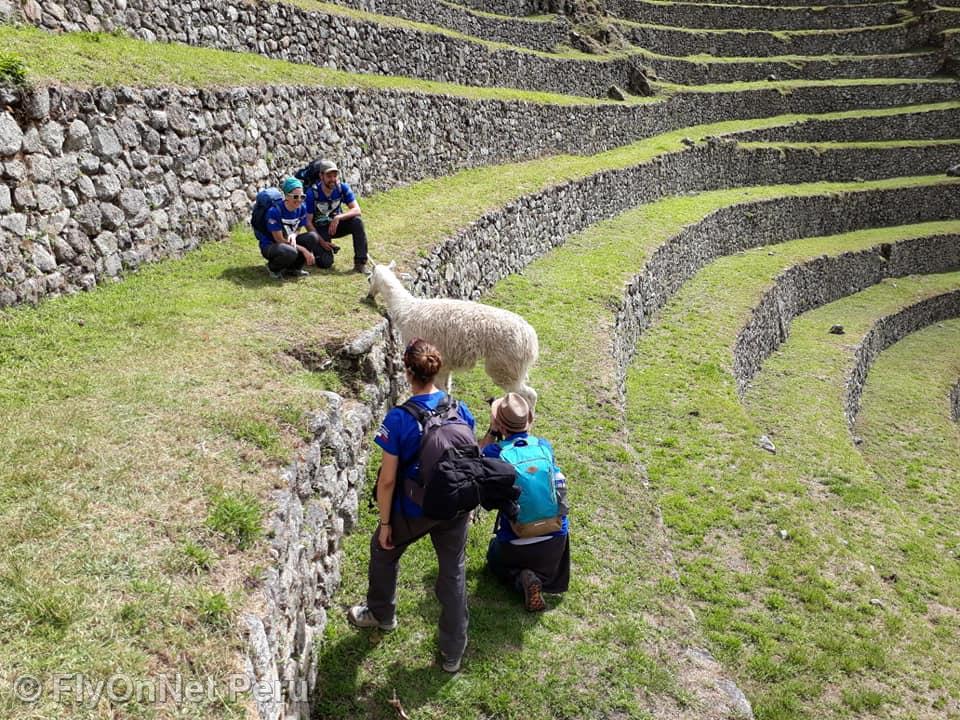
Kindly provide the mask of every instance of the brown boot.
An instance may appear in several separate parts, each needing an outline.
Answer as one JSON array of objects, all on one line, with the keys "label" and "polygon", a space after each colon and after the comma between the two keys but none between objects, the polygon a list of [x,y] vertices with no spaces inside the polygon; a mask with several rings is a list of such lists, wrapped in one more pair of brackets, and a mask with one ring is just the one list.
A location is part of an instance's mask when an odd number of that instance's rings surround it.
[{"label": "brown boot", "polygon": [[534,572],[527,569],[521,571],[520,578],[522,589],[523,587],[525,609],[530,612],[540,612],[546,610],[546,603],[542,596],[542,584],[540,580]]}]

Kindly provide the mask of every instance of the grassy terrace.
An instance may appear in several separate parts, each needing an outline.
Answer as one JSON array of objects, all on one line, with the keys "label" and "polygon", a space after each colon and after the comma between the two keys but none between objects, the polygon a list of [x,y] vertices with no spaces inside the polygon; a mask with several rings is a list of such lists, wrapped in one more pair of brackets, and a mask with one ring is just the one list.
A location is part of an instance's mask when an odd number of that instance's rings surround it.
[{"label": "grassy terrace", "polygon": [[[850,358],[848,348],[883,310],[960,283],[960,275],[890,283],[798,318],[781,353],[767,363],[744,407],[737,399],[731,370],[731,342],[763,288],[785,267],[805,258],[894,241],[909,234],[906,229],[885,229],[767,247],[715,262],[682,289],[640,341],[628,384],[628,429],[658,494],[680,567],[681,583],[689,592],[701,624],[727,668],[741,668],[737,678],[753,702],[759,717],[848,717],[860,713],[944,718],[940,711],[956,705],[957,669],[950,661],[959,630],[954,619],[930,617],[928,601],[957,606],[957,567],[936,558],[906,509],[897,510],[904,498],[869,472],[849,438],[840,404],[842,383]],[[956,532],[956,517],[946,508],[926,507],[937,526]],[[774,457],[756,446],[760,434],[770,435],[779,450]],[[824,331],[841,317],[848,335],[835,337]],[[907,581],[893,587],[882,578],[896,572]],[[941,232],[939,223],[913,232]],[[817,355],[827,347],[831,353],[829,363]]]},{"label": "grassy terrace", "polygon": [[[678,645],[698,644],[698,632],[677,612],[692,580],[687,572],[676,583],[672,566],[655,532],[657,494],[646,489],[612,395],[612,368],[602,360],[610,341],[610,308],[625,282],[662,241],[713,208],[744,200],[790,193],[841,191],[840,185],[742,189],[661,201],[600,224],[496,287],[490,300],[529,317],[541,333],[542,357],[534,379],[542,398],[538,418],[540,433],[557,440],[560,462],[574,482],[574,564],[579,571],[571,593],[544,619],[516,613],[517,601],[504,596],[481,571],[486,531],[474,528],[468,553],[472,627],[469,672],[448,683],[431,669],[434,604],[428,599],[432,560],[429,548],[417,548],[406,556],[400,596],[401,629],[383,639],[358,637],[338,614],[333,613],[322,665],[323,686],[319,717],[388,717],[383,708],[393,689],[410,685],[400,697],[422,717],[510,715],[511,708],[523,707],[525,714],[642,717],[646,711],[662,713],[702,710],[695,693],[668,659]],[[632,410],[635,396],[650,397],[684,415],[689,406],[702,409],[701,423],[722,433],[721,412],[713,407],[664,399],[672,378],[671,367],[682,363],[675,337],[687,323],[696,326],[691,342],[726,348],[721,330],[704,331],[717,316],[700,306],[676,325],[667,312],[649,340],[667,356],[630,389]],[[765,263],[767,281],[777,268],[824,251],[869,246],[896,238],[960,230],[959,222],[865,232],[848,238],[811,240],[777,247],[775,264]],[[340,599],[345,605],[363,594],[367,537],[359,534],[347,540],[345,583]],[[649,444],[659,448],[663,427],[640,426],[632,411],[628,424],[641,454]],[[462,395],[476,407],[490,390],[488,381],[476,371],[463,381]],[[690,388],[718,379],[694,360]],[[801,636],[793,650],[799,653],[810,638]],[[524,681],[532,675],[540,677],[537,688]],[[677,452],[687,454],[691,445],[680,442]],[[643,368],[651,358],[642,355],[637,364]],[[663,480],[651,471],[651,479],[658,487]],[[774,692],[790,694],[790,688],[776,686]],[[768,259],[766,248],[751,255]],[[706,313],[702,321],[693,321],[696,312]],[[738,324],[730,322],[729,342]],[[687,480],[700,486],[702,475]],[[751,447],[736,450],[750,457]]]},{"label": "grassy terrace", "polygon": [[[870,430],[861,456],[849,442],[841,413],[828,402],[813,411],[789,382],[793,344],[769,363],[744,407],[736,401],[728,350],[755,297],[782,268],[812,256],[960,229],[960,222],[882,229],[789,243],[717,261],[688,284],[639,343],[626,412],[617,405],[609,348],[613,306],[627,281],[662,242],[715,209],[750,200],[918,185],[957,186],[945,176],[737,189],[664,200],[598,225],[495,288],[488,301],[522,312],[539,330],[543,354],[532,380],[541,395],[537,430],[554,441],[572,487],[575,569],[573,590],[547,614],[531,618],[481,570],[491,515],[471,529],[468,576],[472,626],[465,673],[450,679],[434,666],[433,552],[422,542],[404,560],[400,592],[401,627],[391,636],[353,632],[335,606],[321,653],[319,718],[394,718],[387,701],[395,690],[413,718],[698,716],[717,701],[682,659],[689,646],[709,647],[749,695],[760,718],[841,718],[880,712],[938,718],[957,706],[960,673],[951,662],[958,638],[956,571],[936,550],[957,554],[956,507],[881,482],[898,457],[873,455]],[[246,226],[180,260],[160,263],[93,292],[0,312],[0,599],[0,717],[150,718],[179,716],[176,708],[131,704],[91,707],[20,703],[9,695],[13,676],[80,669],[97,678],[121,671],[136,677],[181,671],[188,679],[241,671],[238,613],[253,606],[268,559],[260,530],[281,468],[309,441],[307,412],[324,405],[323,390],[345,390],[335,372],[308,372],[289,352],[302,344],[321,352],[380,319],[361,299],[366,281],[339,268],[283,285],[270,280]],[[386,89],[538,103],[593,105],[588,98],[346,73],[233,53],[91,33],[58,35],[0,24],[1,46],[27,62],[30,81],[93,85],[220,87],[289,84]],[[490,210],[551,185],[645,162],[710,136],[820,119],[837,120],[960,107],[957,103],[791,116],[693,126],[590,157],[562,156],[466,171],[362,199],[374,255],[412,269],[428,248]],[[882,309],[960,282],[946,277],[892,282],[842,305],[848,342]],[[371,516],[365,513],[360,530],[345,541],[343,605],[362,597]],[[879,79],[747,83],[689,88],[662,84],[664,92],[718,92],[905,83]],[[495,391],[482,372],[458,377],[458,392],[482,419],[482,398]],[[220,698],[188,708],[191,719],[244,717],[243,705]],[[815,387],[839,387],[844,357],[842,344]],[[387,24],[383,16],[300,0],[299,6]],[[776,457],[755,449],[761,431],[784,447]],[[390,19],[393,24],[436,33],[434,26]],[[790,342],[804,347],[799,319]],[[669,533],[656,529],[661,506]],[[875,416],[865,394],[864,422]],[[955,476],[941,488],[956,493]]]},{"label": "grassy terrace", "polygon": [[[377,319],[359,300],[365,285],[357,276],[323,273],[303,283],[269,283],[248,232],[238,231],[227,243],[208,245],[185,259],[147,268],[118,285],[3,313],[0,400],[6,431],[0,440],[4,469],[2,531],[5,635],[13,639],[0,653],[2,666],[23,673],[74,665],[105,673],[118,667],[132,673],[187,665],[197,674],[232,671],[223,654],[239,648],[232,621],[262,567],[255,532],[272,476],[305,439],[304,411],[322,404],[319,389],[340,389],[335,375],[308,373],[286,354],[293,345],[346,337]],[[365,200],[365,213],[380,254],[412,265],[420,251],[488,209],[539,187],[606,168],[630,165],[682,147],[680,140],[805,119],[803,115],[689,128],[590,158],[564,157],[464,172],[443,180],[428,181]],[[672,702],[687,702],[687,693],[650,660],[643,683],[623,676],[626,685],[650,684]],[[423,226],[419,209],[425,197],[432,198],[431,235],[414,233]],[[23,708],[4,695],[0,709],[11,716]],[[216,704],[203,711],[213,717],[234,711]],[[394,238],[418,238],[412,247]],[[551,322],[533,317],[538,328]],[[623,593],[647,593],[650,586]]]},{"label": "grassy terrace", "polygon": [[912,497],[923,497],[926,502],[955,513],[960,495],[960,471],[956,462],[960,448],[960,428],[950,417],[949,394],[960,376],[960,364],[955,349],[960,346],[960,319],[931,326],[906,337],[881,354],[871,368],[863,392],[861,410],[853,432],[863,440],[859,448],[866,463],[876,475]]}]

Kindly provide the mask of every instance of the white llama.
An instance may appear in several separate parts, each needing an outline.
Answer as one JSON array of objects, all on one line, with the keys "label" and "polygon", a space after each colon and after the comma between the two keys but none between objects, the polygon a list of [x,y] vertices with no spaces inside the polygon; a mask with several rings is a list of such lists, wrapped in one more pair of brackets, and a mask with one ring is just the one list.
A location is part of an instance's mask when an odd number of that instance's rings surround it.
[{"label": "white llama", "polygon": [[442,368],[435,381],[438,386],[450,392],[452,372],[470,369],[483,357],[486,372],[493,382],[504,390],[521,394],[533,409],[537,400],[537,392],[527,384],[527,373],[538,357],[538,341],[535,329],[519,315],[503,309],[471,301],[452,299],[423,299],[412,296],[392,271],[394,266],[393,262],[388,265],[375,265],[369,277],[370,285],[368,296],[371,300],[379,293],[385,301],[390,318],[400,331],[404,344],[417,337],[427,340],[441,352]]}]

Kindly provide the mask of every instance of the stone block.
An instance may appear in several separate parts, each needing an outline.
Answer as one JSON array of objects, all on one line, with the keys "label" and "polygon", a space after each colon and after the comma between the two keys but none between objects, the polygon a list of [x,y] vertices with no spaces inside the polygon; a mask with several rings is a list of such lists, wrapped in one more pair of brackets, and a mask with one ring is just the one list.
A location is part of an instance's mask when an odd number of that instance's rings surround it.
[{"label": "stone block", "polygon": [[0,156],[13,156],[21,150],[23,138],[23,133],[19,125],[10,113],[3,111],[0,115]]}]

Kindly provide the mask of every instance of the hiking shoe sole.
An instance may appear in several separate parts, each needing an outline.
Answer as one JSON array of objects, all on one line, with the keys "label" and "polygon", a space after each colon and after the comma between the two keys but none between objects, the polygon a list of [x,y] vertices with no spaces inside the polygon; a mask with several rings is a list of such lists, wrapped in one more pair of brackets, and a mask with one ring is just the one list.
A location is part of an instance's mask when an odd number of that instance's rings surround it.
[{"label": "hiking shoe sole", "polygon": [[529,570],[523,570],[520,576],[521,584],[523,588],[525,609],[529,612],[541,612],[546,610],[546,603],[542,596],[542,584],[536,574]]}]

